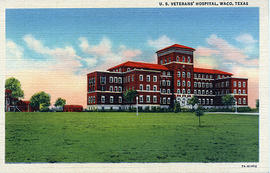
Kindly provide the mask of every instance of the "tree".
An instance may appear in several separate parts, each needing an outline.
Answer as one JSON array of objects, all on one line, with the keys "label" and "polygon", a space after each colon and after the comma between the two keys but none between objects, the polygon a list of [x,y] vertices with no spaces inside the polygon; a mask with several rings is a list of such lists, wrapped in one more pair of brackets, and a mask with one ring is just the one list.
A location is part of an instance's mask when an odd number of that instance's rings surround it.
[{"label": "tree", "polygon": [[199,118],[199,128],[201,125],[200,117],[204,115],[204,111],[202,109],[200,105],[195,111],[195,115]]},{"label": "tree", "polygon": [[61,98],[58,98],[55,103],[54,106],[57,107],[58,107],[58,106],[63,108],[66,103],[66,100]]},{"label": "tree", "polygon": [[12,91],[11,96],[15,98],[23,98],[24,96],[24,92],[21,88],[21,84],[19,80],[13,77],[9,77],[11,78],[6,79],[5,84],[5,89],[8,89]]},{"label": "tree", "polygon": [[188,104],[192,105],[192,109],[193,109],[195,105],[199,103],[198,98],[194,96],[192,96],[192,98],[188,100]]},{"label": "tree", "polygon": [[174,112],[177,113],[181,111],[180,103],[176,101],[174,105]]},{"label": "tree", "polygon": [[227,108],[232,105],[234,104],[234,97],[232,95],[226,94],[228,95],[222,96],[222,102]]},{"label": "tree", "polygon": [[43,91],[36,93],[31,97],[30,101],[30,105],[35,108],[39,110],[40,111],[47,111],[49,110],[50,102],[50,95],[46,93]]},{"label": "tree", "polygon": [[257,99],[256,102],[256,108],[259,109],[259,99]]},{"label": "tree", "polygon": [[130,104],[130,108],[131,106],[131,105],[134,101],[134,99],[137,95],[138,94],[136,90],[132,90],[131,89],[127,90],[126,93],[125,91],[123,96],[126,102],[126,103]]}]

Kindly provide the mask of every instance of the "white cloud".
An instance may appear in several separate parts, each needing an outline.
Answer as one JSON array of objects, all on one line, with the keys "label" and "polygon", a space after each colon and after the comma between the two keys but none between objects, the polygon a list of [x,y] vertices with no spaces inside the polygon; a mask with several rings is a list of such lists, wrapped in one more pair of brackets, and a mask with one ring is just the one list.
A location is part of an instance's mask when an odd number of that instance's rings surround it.
[{"label": "white cloud", "polygon": [[176,42],[165,35],[162,35],[162,36],[155,40],[149,40],[147,41],[148,45],[157,49],[161,49],[169,46],[176,43]]},{"label": "white cloud", "polygon": [[257,40],[254,39],[252,35],[245,33],[243,34],[242,34],[236,37],[235,40],[241,43],[246,44],[252,44],[257,43]]},{"label": "white cloud", "polygon": [[98,65],[94,67],[96,68],[94,69],[104,70],[107,68],[122,62],[124,61],[133,60],[133,59],[138,57],[141,53],[141,51],[137,49],[130,49],[128,48],[124,45],[120,45],[118,48],[114,49],[113,48],[111,40],[105,37],[103,37],[99,43],[100,44],[94,45],[90,45],[86,37],[80,37],[79,40],[80,42],[79,46],[84,53],[88,54],[91,58],[92,59],[84,59],[90,64],[95,62]]}]

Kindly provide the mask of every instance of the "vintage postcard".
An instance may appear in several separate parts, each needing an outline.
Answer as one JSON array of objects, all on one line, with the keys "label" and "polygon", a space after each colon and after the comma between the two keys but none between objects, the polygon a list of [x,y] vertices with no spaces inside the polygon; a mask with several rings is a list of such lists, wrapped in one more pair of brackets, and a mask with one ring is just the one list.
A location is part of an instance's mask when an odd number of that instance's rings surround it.
[{"label": "vintage postcard", "polygon": [[70,1],[62,2],[25,0],[2,3],[1,14],[1,139],[1,167],[4,172],[225,172],[269,172],[269,88],[268,1],[193,1],[159,1],[137,2],[115,1]]}]

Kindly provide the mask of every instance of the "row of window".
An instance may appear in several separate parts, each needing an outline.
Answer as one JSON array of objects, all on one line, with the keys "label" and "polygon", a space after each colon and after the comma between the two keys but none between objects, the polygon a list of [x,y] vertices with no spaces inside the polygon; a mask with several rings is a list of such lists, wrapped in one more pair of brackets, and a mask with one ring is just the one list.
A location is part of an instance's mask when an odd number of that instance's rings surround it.
[{"label": "row of window", "polygon": [[112,86],[111,85],[109,90],[112,92],[114,91],[115,92],[122,92],[122,86],[113,86],[115,87]]},{"label": "row of window", "polygon": [[[188,55],[187,60],[185,56],[177,56],[176,58],[176,62],[186,62],[190,63],[191,61],[191,57],[189,56]],[[172,58],[170,57],[168,58],[164,58],[160,60],[160,64],[166,64],[172,62]]]},{"label": "row of window", "polygon": [[[229,87],[229,81],[224,82],[216,83],[215,86],[217,88],[223,88],[225,86],[225,87]],[[226,85],[224,85],[224,84],[225,84]]]},{"label": "row of window", "polygon": [[114,77],[110,76],[109,78],[109,82],[112,83],[120,83],[121,85],[122,81],[122,77]]},{"label": "row of window", "polygon": [[213,91],[211,90],[197,90],[199,91],[195,90],[194,89],[194,94],[203,95],[213,95]]},{"label": "row of window", "polygon": [[[246,90],[242,90],[242,93],[240,88],[239,90],[238,88],[238,94],[246,94]],[[237,90],[235,88],[233,93],[236,94],[237,94]]]},{"label": "row of window", "polygon": [[204,74],[200,74],[194,73],[194,78],[200,78],[207,79],[211,79],[214,77],[212,75]]},{"label": "row of window", "polygon": [[91,78],[89,78],[89,83],[90,85],[94,85],[95,83],[95,77]]},{"label": "row of window", "polygon": [[94,103],[95,103],[95,96],[89,96],[88,99],[88,103],[91,103],[89,104]]},{"label": "row of window", "polygon": [[[246,98],[243,98],[243,100],[240,98],[238,98],[238,104],[246,104]],[[242,101],[243,101],[243,102],[242,103]]]},{"label": "row of window", "polygon": [[[206,105],[204,104],[209,105],[213,105],[213,99],[198,99],[199,104],[201,104]],[[209,101],[210,101],[210,102],[209,103]]]},{"label": "row of window", "polygon": [[[143,84],[140,84],[139,88],[141,91],[144,90]],[[150,91],[150,85],[146,85],[146,91]],[[157,91],[157,85],[153,85],[153,91]]]},{"label": "row of window", "polygon": [[[145,96],[141,95],[139,97],[139,103],[144,103],[144,97]],[[152,96],[148,95],[146,97],[146,103],[150,103],[151,101],[151,97]],[[153,103],[157,103],[157,96],[153,96]]]},{"label": "row of window", "polygon": [[[181,92],[181,90],[179,89],[177,89],[177,94],[181,94],[186,94],[186,90],[184,89],[182,89],[182,93]],[[189,88],[187,91],[187,94],[191,94],[191,90]]]},{"label": "row of window", "polygon": [[194,82],[194,87],[197,87],[197,85],[200,89],[201,87],[204,88],[212,88],[213,86],[213,84],[211,83],[207,83],[201,82],[203,83],[199,82]]},{"label": "row of window", "polygon": [[[239,81],[238,83],[238,87],[242,87],[242,85],[244,89],[246,86],[246,82],[243,82]],[[235,80],[233,83],[234,87],[237,87],[237,82]]]},{"label": "row of window", "polygon": [[[181,72],[179,71],[177,71],[177,77],[181,77]],[[182,78],[185,78],[186,77],[186,73],[184,72],[182,72]],[[190,78],[191,77],[191,73],[189,72],[187,72],[187,78]]]},{"label": "row of window", "polygon": [[[151,80],[151,75],[147,75],[146,78],[146,82],[150,82]],[[143,81],[144,80],[144,76],[143,75],[139,75],[139,81]],[[153,78],[152,76],[153,82],[157,82],[157,76],[153,76]]]},{"label": "row of window", "polygon": [[160,80],[160,85],[164,86],[168,85],[166,86],[171,86],[171,81],[169,80],[165,81],[167,80],[162,80],[161,82]]},{"label": "row of window", "polygon": [[[179,80],[177,80],[177,86],[181,86],[181,81]],[[191,87],[191,82],[189,80],[187,83],[188,88],[189,87]],[[182,81],[182,86],[185,87],[186,85],[186,81]]]},{"label": "row of window", "polygon": [[[105,103],[106,101],[106,96],[101,96],[101,103]],[[109,103],[114,103],[114,96],[110,96],[109,99]],[[122,103],[122,96],[118,96],[118,103]]]}]

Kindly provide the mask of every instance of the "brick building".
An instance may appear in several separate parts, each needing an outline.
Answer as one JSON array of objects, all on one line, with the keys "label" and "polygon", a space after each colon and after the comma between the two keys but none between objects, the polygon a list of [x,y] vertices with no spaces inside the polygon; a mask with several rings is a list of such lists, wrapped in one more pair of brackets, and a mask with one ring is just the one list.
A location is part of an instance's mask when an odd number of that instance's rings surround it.
[{"label": "brick building", "polygon": [[[175,44],[168,47],[157,51],[157,64],[138,62],[133,62],[129,61],[110,68],[106,71],[97,71],[87,74],[87,107],[89,110],[98,109],[125,109],[127,106],[123,98],[123,93],[129,89],[137,90],[138,94],[138,106],[143,108],[148,107],[163,107],[167,108],[173,105],[175,101],[179,102],[182,107],[188,107],[188,100],[193,96],[197,96],[200,104],[205,107],[218,107],[223,106],[221,100],[222,96],[228,94],[233,95],[237,103],[238,107],[248,106],[248,79],[232,77],[233,74],[219,70],[199,68],[194,67],[194,58],[193,54],[196,49],[189,47]],[[136,100],[134,98],[133,105],[136,105]]]}]

